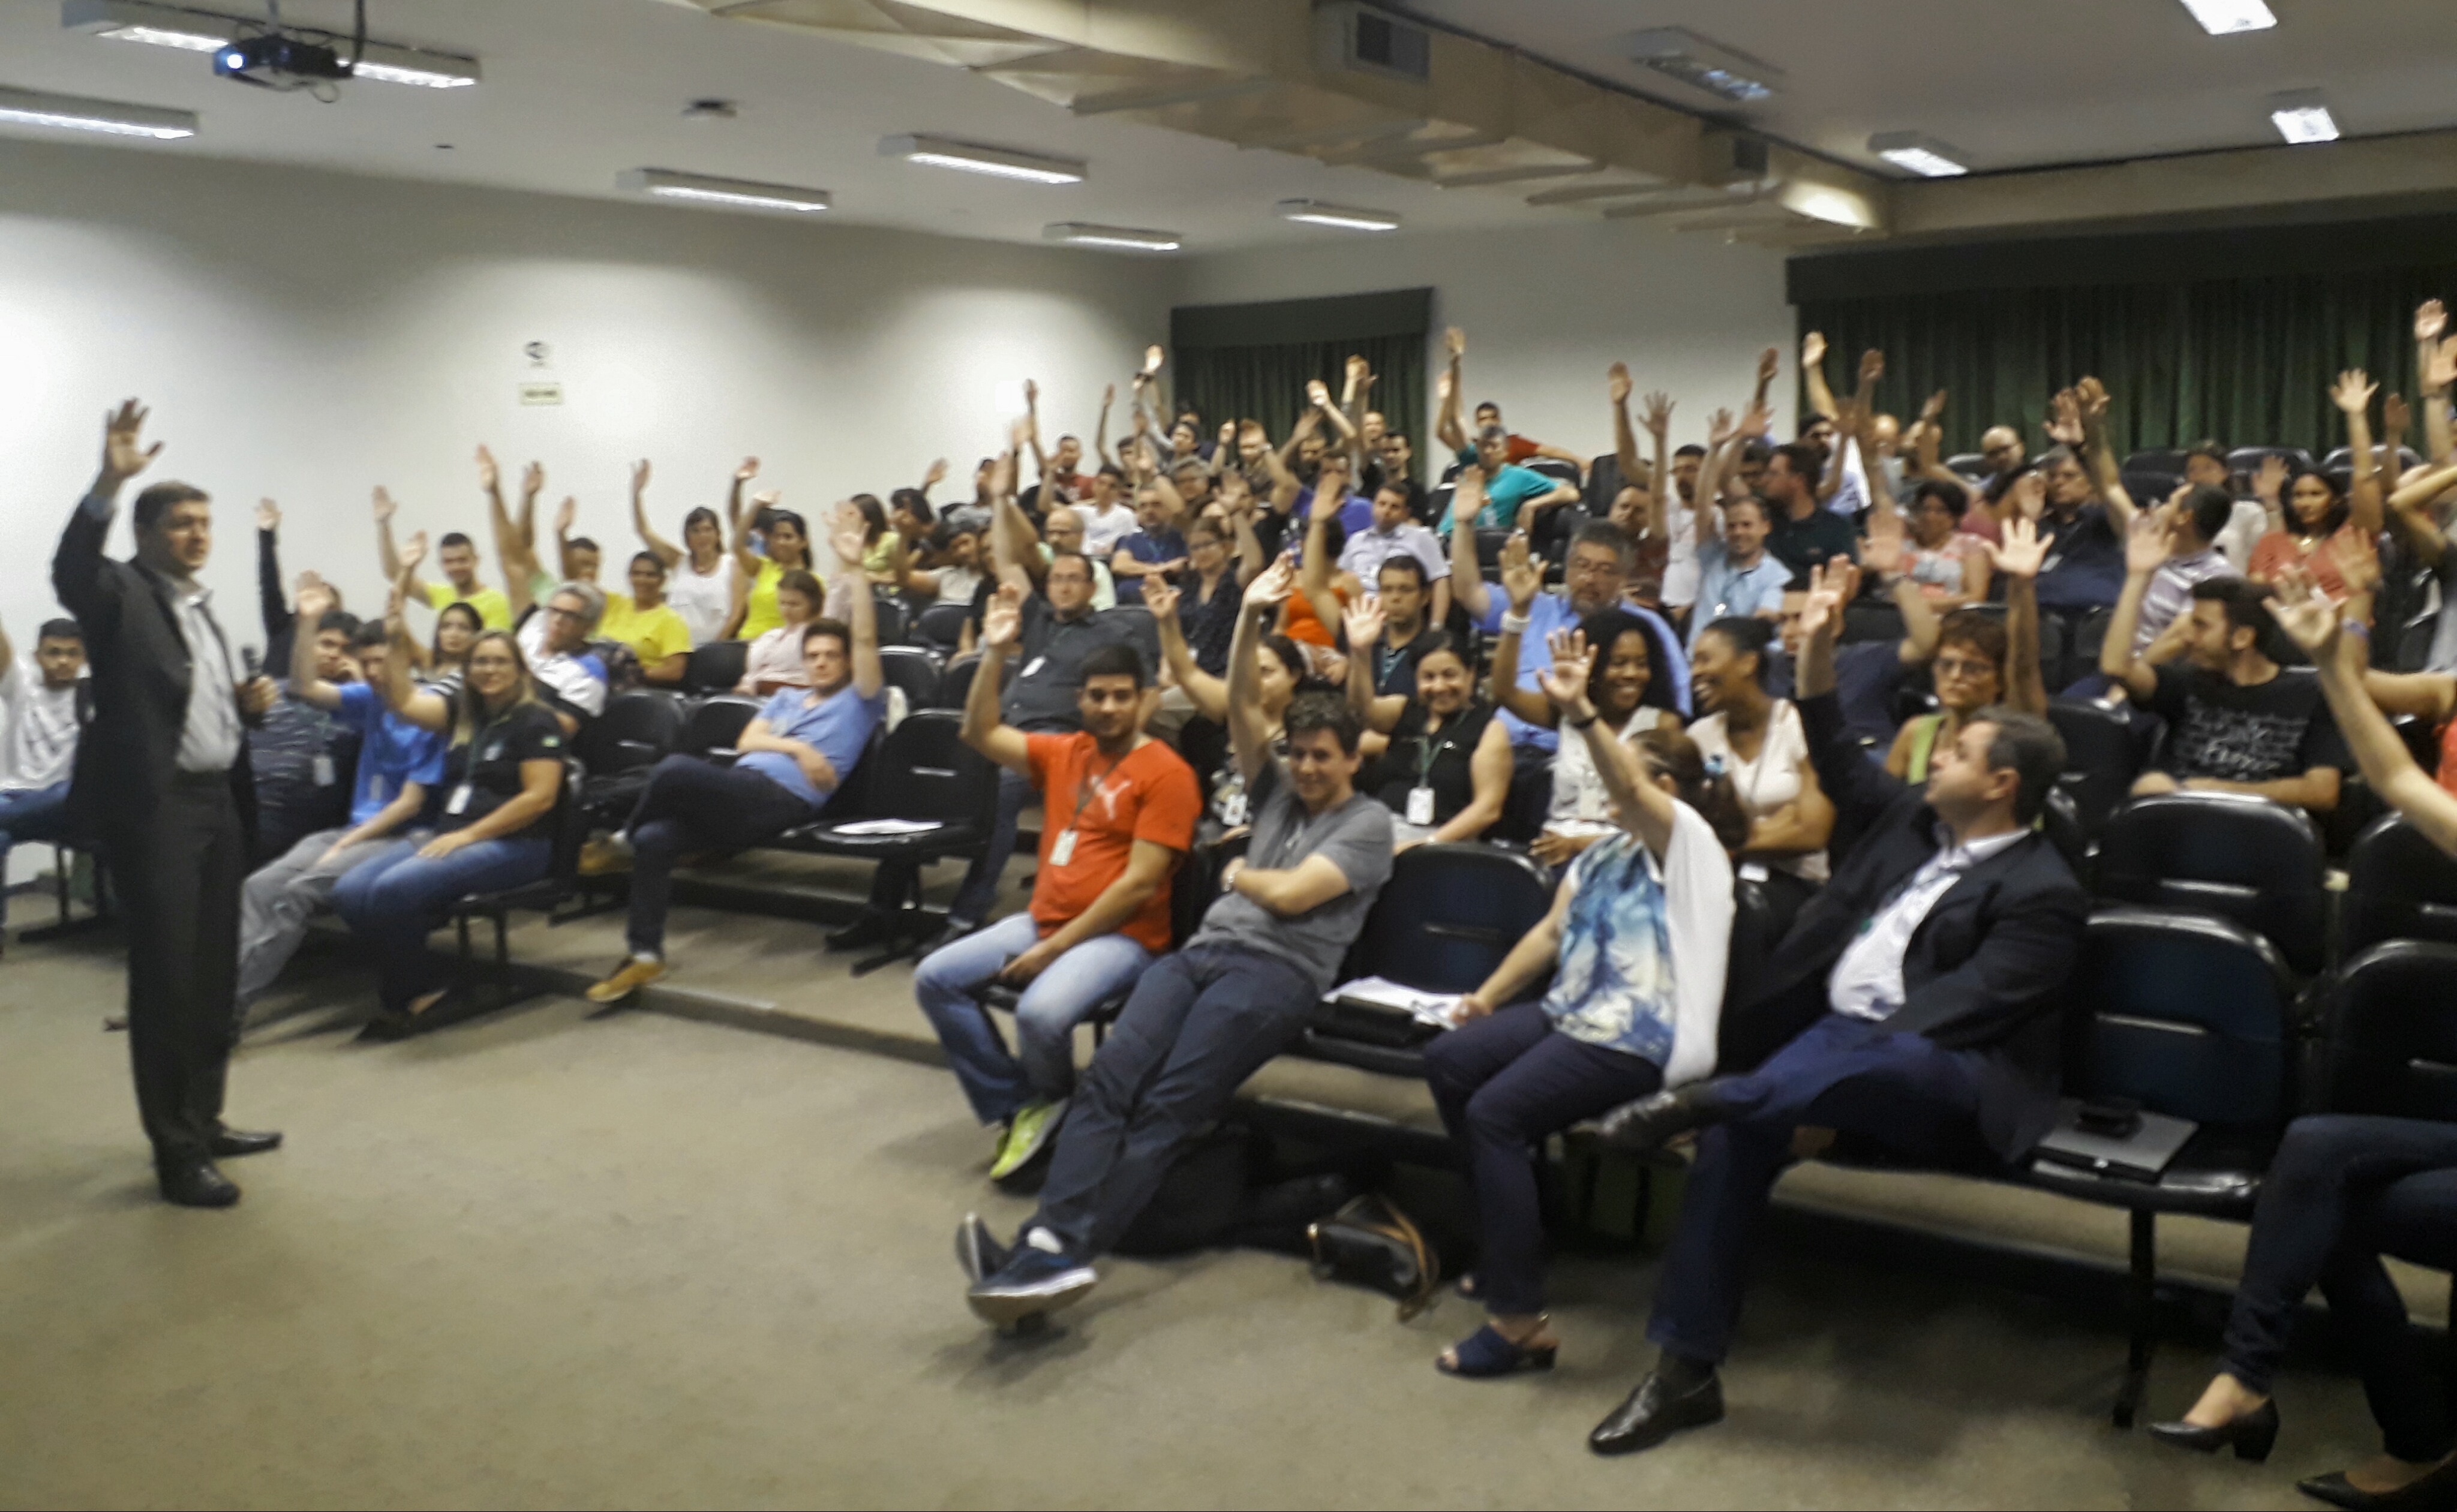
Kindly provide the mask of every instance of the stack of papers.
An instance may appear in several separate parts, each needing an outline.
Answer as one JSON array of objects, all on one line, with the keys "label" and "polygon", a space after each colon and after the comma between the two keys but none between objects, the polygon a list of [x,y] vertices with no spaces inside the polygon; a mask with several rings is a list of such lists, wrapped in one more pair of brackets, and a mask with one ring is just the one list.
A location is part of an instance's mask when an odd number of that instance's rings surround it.
[{"label": "stack of papers", "polygon": [[924,833],[942,827],[940,821],[891,818],[878,818],[846,823],[836,826],[836,833],[845,836],[867,837],[882,837],[904,836]]},{"label": "stack of papers", "polygon": [[1453,1027],[1452,1015],[1462,995],[1424,992],[1376,976],[1350,982],[1335,988],[1331,998],[1405,1012],[1423,1023],[1445,1028]]}]

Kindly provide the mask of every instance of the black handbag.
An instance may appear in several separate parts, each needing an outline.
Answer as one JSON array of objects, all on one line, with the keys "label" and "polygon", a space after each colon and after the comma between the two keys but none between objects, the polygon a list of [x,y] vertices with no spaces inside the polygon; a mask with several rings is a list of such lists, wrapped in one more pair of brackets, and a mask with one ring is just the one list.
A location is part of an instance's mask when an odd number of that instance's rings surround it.
[{"label": "black handbag", "polygon": [[1431,1305],[1440,1282],[1439,1258],[1410,1218],[1394,1204],[1376,1193],[1355,1197],[1331,1216],[1311,1224],[1308,1229],[1316,1279],[1335,1279],[1367,1286],[1398,1299],[1397,1318],[1405,1323]]}]

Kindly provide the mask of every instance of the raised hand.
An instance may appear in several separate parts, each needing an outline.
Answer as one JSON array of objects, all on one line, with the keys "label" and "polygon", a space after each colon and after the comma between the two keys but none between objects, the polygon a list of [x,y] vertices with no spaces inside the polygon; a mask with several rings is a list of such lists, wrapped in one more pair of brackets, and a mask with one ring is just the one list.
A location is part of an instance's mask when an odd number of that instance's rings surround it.
[{"label": "raised hand", "polygon": [[1004,651],[1013,648],[1020,639],[1022,597],[1020,590],[1012,583],[1001,585],[985,605],[982,625],[982,637],[985,648]]},{"label": "raised hand", "polygon": [[1845,584],[1852,579],[1848,562],[1840,562],[1840,571],[1830,571],[1827,565],[1816,565],[1811,567],[1808,589],[1801,611],[1800,629],[1805,641],[1830,638],[1839,632],[1845,600]]},{"label": "raised hand", "polygon": [[2051,415],[2045,429],[2050,441],[2073,448],[2079,448],[2084,442],[2079,393],[2075,388],[2068,388],[2057,393],[2051,402]]},{"label": "raised hand", "polygon": [[2102,430],[2110,403],[2110,396],[2102,382],[2094,376],[2084,376],[2076,386],[2079,418],[2087,434]]},{"label": "raised hand", "polygon": [[2253,484],[2256,496],[2271,508],[2280,507],[2289,470],[2284,458],[2275,454],[2264,457],[2254,475]]},{"label": "raised hand", "polygon": [[2034,468],[2017,478],[2010,490],[2020,517],[2035,522],[2043,518],[2046,508],[2046,481],[2043,474]]},{"label": "raised hand", "polygon": [[1522,533],[1514,533],[1503,546],[1499,558],[1500,582],[1509,599],[1512,613],[1525,614],[1541,589],[1543,572],[1531,552],[1527,537]]},{"label": "raised hand", "polygon": [[1037,381],[1026,379],[1023,385],[1023,394],[1028,413],[1037,412],[1037,404],[1039,394]]},{"label": "raised hand", "polygon": [[781,489],[764,489],[754,494],[751,501],[755,509],[774,509],[782,499]]},{"label": "raised hand", "polygon": [[1114,404],[1115,393],[1115,383],[1105,384],[1102,406],[1105,411]]},{"label": "raised hand", "polygon": [[296,590],[296,614],[301,622],[312,622],[320,620],[334,610],[334,593],[314,572],[300,574]]},{"label": "raised hand", "polygon": [[1772,420],[1771,407],[1762,403],[1753,402],[1744,413],[1739,425],[1739,434],[1745,438],[1758,438],[1769,435]]},{"label": "raised hand", "polygon": [[634,463],[631,469],[631,489],[633,494],[637,496],[645,492],[650,478],[651,467],[649,460],[643,459]]},{"label": "raised hand", "polygon": [[525,466],[522,483],[522,492],[525,500],[533,499],[543,491],[546,476],[542,464],[534,461]]},{"label": "raised hand", "polygon": [[1165,362],[1165,352],[1162,346],[1156,343],[1146,346],[1141,372],[1147,377],[1158,373]]},{"label": "raised hand", "polygon": [[557,534],[568,534],[576,522],[577,507],[576,497],[568,496],[558,507],[554,524]]},{"label": "raised hand", "polygon": [[1646,430],[1659,441],[1664,439],[1667,434],[1675,403],[1666,395],[1659,391],[1650,393],[1644,398],[1641,423]]},{"label": "raised hand", "polygon": [[2363,369],[2349,369],[2342,372],[2330,394],[2331,399],[2341,410],[2350,415],[2362,414],[2367,411],[2378,385],[2370,381]]},{"label": "raised hand", "polygon": [[401,581],[405,583],[414,576],[418,567],[422,565],[427,553],[428,542],[425,532],[421,531],[413,534],[397,553]]},{"label": "raised hand", "polygon": [[1608,401],[1615,405],[1624,404],[1629,400],[1634,386],[1625,362],[1617,362],[1609,365],[1607,378]]},{"label": "raised hand", "polygon": [[2441,337],[2447,325],[2447,312],[2442,300],[2436,298],[2426,300],[2416,311],[2414,332],[2418,343],[2436,342]]},{"label": "raised hand", "polygon": [[2383,576],[2373,540],[2357,531],[2342,529],[2328,537],[2326,547],[2350,597],[2369,593],[2379,586]]},{"label": "raised hand", "polygon": [[2018,516],[2005,523],[1999,543],[1983,543],[1997,571],[2011,578],[2034,579],[2044,561],[2050,543],[2041,538],[2033,518]]},{"label": "raised hand", "polygon": [[2327,666],[2340,633],[2340,606],[2323,593],[2312,573],[2302,566],[2282,568],[2272,584],[2272,596],[2268,606],[2272,617],[2282,631],[2319,666]]},{"label": "raised hand", "polygon": [[280,509],[276,501],[268,498],[260,501],[255,511],[255,523],[259,532],[279,532],[281,521]]},{"label": "raised hand", "polygon": [[491,493],[500,487],[500,469],[488,447],[481,443],[474,454],[481,488]]},{"label": "raised hand", "polygon": [[830,543],[840,562],[849,570],[858,570],[868,549],[866,523],[858,508],[848,501],[839,506],[831,522]]},{"label": "raised hand", "polygon": [[371,508],[373,519],[380,525],[389,524],[397,512],[397,504],[384,487],[378,486],[373,489]]},{"label": "raised hand", "polygon": [[945,479],[949,471],[948,461],[943,457],[935,460],[925,472],[921,487],[925,492]]},{"label": "raised hand", "polygon": [[1308,381],[1306,387],[1306,393],[1309,404],[1317,409],[1328,409],[1332,403],[1328,385],[1318,379]]},{"label": "raised hand", "polygon": [[1802,343],[1801,362],[1804,368],[1813,367],[1823,362],[1827,353],[1827,342],[1822,332],[1812,331],[1805,336]]},{"label": "raised hand", "polygon": [[1539,686],[1546,696],[1567,719],[1583,720],[1594,715],[1588,690],[1597,652],[1588,646],[1581,630],[1554,631],[1545,641],[1551,664],[1538,673]]},{"label": "raised hand", "polygon": [[1142,598],[1144,606],[1156,621],[1175,620],[1179,604],[1179,590],[1164,577],[1150,574],[1143,579]]},{"label": "raised hand", "polygon": [[1387,619],[1378,593],[1368,591],[1349,606],[1343,617],[1343,621],[1351,654],[1358,654],[1381,638]]},{"label": "raised hand", "polygon": [[2126,564],[2129,572],[2152,573],[2167,561],[2173,551],[2168,506],[2137,510],[2129,527],[2126,548]]},{"label": "raised hand", "polygon": [[760,466],[759,459],[755,457],[746,457],[733,474],[736,484],[747,484],[757,476]]},{"label": "raised hand", "polygon": [[1918,417],[1918,425],[1930,425],[1937,424],[1945,410],[1948,399],[1948,390],[1941,388],[1931,395],[1923,405]]},{"label": "raised hand", "polygon": [[1352,354],[1345,361],[1344,371],[1348,382],[1357,386],[1360,391],[1371,380],[1372,375],[1369,362],[1362,356]]},{"label": "raised hand", "polygon": [[1283,554],[1247,588],[1243,600],[1249,610],[1276,609],[1291,596],[1296,588],[1297,570],[1292,556]]},{"label": "raised hand", "polygon": [[1731,442],[1737,433],[1735,418],[1729,409],[1717,409],[1709,418],[1708,443],[1711,447],[1720,447]]},{"label": "raised hand", "polygon": [[1780,348],[1769,346],[1762,351],[1757,366],[1757,378],[1761,384],[1770,384],[1780,373]]},{"label": "raised hand", "polygon": [[1462,360],[1466,347],[1466,339],[1461,328],[1454,326],[1446,328],[1444,339],[1446,358],[1453,362]]},{"label": "raised hand", "polygon": [[157,442],[148,448],[142,442],[142,428],[149,412],[131,398],[115,411],[107,414],[100,473],[108,486],[113,487],[143,471],[160,452],[163,445]]},{"label": "raised hand", "polygon": [[1882,378],[1887,363],[1882,350],[1872,348],[1865,351],[1860,363],[1858,378],[1862,388],[1871,387]]}]

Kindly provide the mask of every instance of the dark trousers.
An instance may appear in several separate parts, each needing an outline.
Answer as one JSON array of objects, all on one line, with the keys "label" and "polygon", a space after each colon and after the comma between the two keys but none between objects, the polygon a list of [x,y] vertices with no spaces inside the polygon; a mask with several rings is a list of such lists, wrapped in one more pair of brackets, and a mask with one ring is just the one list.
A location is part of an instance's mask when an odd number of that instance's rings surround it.
[{"label": "dark trousers", "polygon": [[1538,1313],[1543,1307],[1543,1237],[1536,1162],[1541,1142],[1563,1128],[1660,1089],[1661,1067],[1629,1053],[1578,1040],[1556,1030],[1538,1004],[1509,1006],[1439,1035],[1423,1051],[1427,1077],[1447,1129],[1472,1174],[1477,1215],[1477,1288],[1490,1313],[1507,1315]]},{"label": "dark trousers", "polygon": [[742,850],[812,818],[815,812],[799,796],[756,771],[717,766],[693,756],[668,756],[654,768],[628,824],[633,854],[627,942],[633,955],[660,957],[671,891],[671,872],[681,855]]},{"label": "dark trousers", "polygon": [[2410,1327],[2404,1303],[2381,1262],[2384,1252],[2444,1270],[2457,1260],[2457,1125],[2393,1117],[2330,1114],[2301,1118],[2291,1125],[2261,1188],[2245,1264],[2225,1336],[2225,1370],[2252,1391],[2268,1394],[2296,1313],[2305,1295],[2317,1284],[2356,1359],[2371,1411],[2383,1431],[2385,1452],[2412,1463],[2436,1460],[2457,1445],[2447,1413],[2439,1369]]},{"label": "dark trousers", "polygon": [[1721,1119],[1701,1135],[1680,1218],[1657,1290],[1648,1336],[1664,1350],[1694,1362],[1719,1364],[1736,1329],[1755,1232],[1776,1177],[1792,1162],[1792,1135],[1797,1127],[1827,1128],[1900,1161],[1961,1170],[1986,1169],[1992,1161],[1975,1121],[1980,1087],[1976,1052],[1947,1050],[1919,1036],[1890,1032],[1881,1025],[1829,1013],[1750,1074],[1714,1084],[1711,1104]]},{"label": "dark trousers", "polygon": [[[1000,768],[997,807],[987,849],[972,862],[948,910],[948,922],[977,928],[993,911],[1003,871],[1015,849],[1021,813],[1031,801],[1036,792],[1028,778],[1010,769]],[[910,862],[882,862],[875,872],[869,906],[876,912],[891,914],[903,906],[919,869]]]},{"label": "dark trousers", "polygon": [[1285,1049],[1302,1028],[1316,994],[1311,979],[1292,964],[1245,949],[1207,946],[1164,957],[1147,968],[1080,1084],[1057,1140],[1034,1224],[1051,1230],[1070,1254],[1084,1259],[1108,1251],[1147,1204],[1179,1150],[1225,1112],[1237,1089],[1257,1068]]},{"label": "dark trousers", "polygon": [[246,839],[226,774],[176,774],[144,825],[112,825],[105,834],[109,864],[126,912],[129,942],[129,1039],[140,1117],[159,1160],[203,1158],[222,1116],[228,1058],[233,1047],[241,898],[248,861]]}]

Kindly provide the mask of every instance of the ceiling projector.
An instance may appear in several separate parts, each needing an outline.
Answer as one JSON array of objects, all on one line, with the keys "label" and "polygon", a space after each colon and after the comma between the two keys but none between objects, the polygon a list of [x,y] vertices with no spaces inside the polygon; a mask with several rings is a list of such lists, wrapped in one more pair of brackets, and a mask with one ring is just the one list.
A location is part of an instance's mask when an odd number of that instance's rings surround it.
[{"label": "ceiling projector", "polygon": [[231,41],[216,49],[212,63],[217,75],[258,86],[286,91],[350,79],[354,72],[333,47],[281,32],[270,32]]}]

